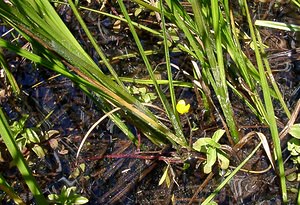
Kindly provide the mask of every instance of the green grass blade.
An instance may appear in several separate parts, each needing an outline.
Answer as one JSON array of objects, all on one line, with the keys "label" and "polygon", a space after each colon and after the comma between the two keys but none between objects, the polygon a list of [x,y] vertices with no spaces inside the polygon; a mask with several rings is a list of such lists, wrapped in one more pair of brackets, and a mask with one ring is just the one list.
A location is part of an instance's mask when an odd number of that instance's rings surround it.
[{"label": "green grass blade", "polygon": [[[150,79],[140,79],[125,77],[120,77],[120,79],[122,82],[126,82],[138,84],[147,85],[153,85],[153,81]],[[193,83],[180,81],[173,81],[173,86],[184,87],[188,88],[192,88],[194,87]],[[157,80],[157,83],[160,85],[167,85],[169,84],[169,80]]]},{"label": "green grass blade", "polygon": [[11,86],[14,93],[14,94],[18,96],[20,93],[20,89],[13,75],[10,71],[9,67],[3,55],[2,49],[0,47],[0,65],[4,70],[8,80]]},{"label": "green grass blade", "polygon": [[10,129],[10,127],[4,114],[2,110],[2,108],[0,108],[0,134],[6,146],[14,161],[25,181],[31,192],[35,198],[37,203],[40,204],[48,204],[40,189],[27,164],[27,163],[24,158],[17,145],[12,133]]},{"label": "green grass blade", "polygon": [[[259,81],[259,76],[258,72],[254,66],[250,61],[245,55],[241,48],[238,37],[237,32],[236,34],[237,29],[235,26],[234,17],[232,16],[227,18],[227,19],[231,19],[232,17],[232,24],[231,22],[232,30],[231,28],[232,34],[233,35],[229,35],[231,31],[227,31],[225,34],[227,41],[227,50],[229,53],[231,57],[239,69],[236,71],[240,73],[242,79],[245,86],[242,86],[248,89],[247,91],[253,102],[252,105],[248,103],[249,108],[262,120],[260,121],[267,122],[263,119],[266,119],[266,113],[261,100],[255,86],[255,81]],[[253,107],[256,107],[256,111],[254,111]],[[238,95],[242,95],[240,94],[239,94],[236,92]]]},{"label": "green grass blade", "polygon": [[6,193],[16,204],[22,205],[26,205],[23,201],[15,192],[11,186],[7,183],[5,179],[0,172],[0,189]]},{"label": "green grass blade", "polygon": [[262,20],[256,20],[255,23],[256,26],[261,26],[271,28],[283,30],[287,31],[298,32],[300,31],[300,26],[298,25],[286,23],[270,21]]},{"label": "green grass blade", "polygon": [[265,105],[265,107],[267,114],[267,120],[269,124],[272,138],[274,145],[276,155],[279,169],[279,173],[281,188],[281,192],[284,204],[288,202],[286,184],[285,174],[283,161],[281,148],[280,143],[280,139],[278,133],[274,110],[270,93],[270,91],[267,79],[266,80],[265,72],[263,64],[260,53],[259,52],[259,46],[257,45],[256,34],[253,26],[251,20],[246,0],[243,0],[247,16],[247,20],[248,22],[252,40],[253,40],[254,49],[258,67],[260,78],[261,85],[263,93]]},{"label": "green grass blade", "polygon": [[[224,57],[222,49],[222,28],[225,27],[224,23],[222,20],[223,16],[220,14],[218,2],[214,0],[212,0],[211,3],[211,7],[213,24],[215,37],[216,52],[218,65],[217,64],[219,72],[218,70],[217,76],[215,74],[215,76],[217,87],[219,87],[219,93],[221,94],[219,100],[225,117],[229,128],[231,132],[233,141],[236,143],[239,141],[239,134],[236,127],[236,123],[234,117],[234,113],[229,99],[229,95],[226,80],[225,68],[224,63]],[[219,76],[219,81],[216,77],[218,78],[218,74]]]},{"label": "green grass blade", "polygon": [[151,79],[158,94],[170,120],[176,133],[176,137],[172,140],[181,145],[186,146],[187,146],[187,143],[185,139],[181,128],[174,113],[167,100],[165,96],[162,92],[158,84],[157,83],[153,70],[147,57],[144,52],[144,50],[139,39],[134,27],[129,16],[124,4],[122,0],[118,0],[121,10],[128,23],[129,28],[132,34],[138,48],[140,52],[140,54],[143,60],[148,71],[148,73]]},{"label": "green grass blade", "polygon": [[[298,0],[292,0],[293,3],[297,6],[298,6],[299,9],[300,7],[300,1]],[[300,203],[300,202],[299,201],[299,203]]]},{"label": "green grass blade", "polygon": [[179,125],[180,125],[180,122],[178,114],[176,110],[176,106],[177,102],[176,100],[174,87],[173,82],[173,76],[171,68],[171,64],[170,59],[168,42],[167,31],[166,27],[165,18],[163,10],[163,4],[162,0],[160,0],[160,5],[161,13],[160,11],[161,17],[161,22],[163,34],[163,38],[164,48],[165,58],[167,70],[168,79],[169,83],[169,87],[171,100],[172,108],[173,108],[173,112]]},{"label": "green grass blade", "polygon": [[87,36],[98,54],[116,81],[117,83],[125,89],[125,87],[121,80],[119,78],[117,74],[109,62],[105,55],[100,48],[89,30],[81,17],[79,13],[72,0],[68,0],[69,4],[75,15],[81,26],[87,35]]},{"label": "green grass blade", "polygon": [[[219,32],[221,32],[219,28],[220,18],[217,12],[219,9],[218,5],[213,0],[211,5],[213,8],[209,9],[206,7],[204,7],[208,5],[201,5],[199,1],[191,1],[193,12],[195,15],[195,20],[198,30],[198,35],[201,36],[205,49],[207,57],[213,77],[209,76],[209,80],[212,85],[220,103],[222,110],[229,128],[232,136],[232,139],[236,144],[239,140],[239,133],[238,133],[234,117],[233,110],[229,98],[224,67],[222,52],[222,43],[220,37],[221,37]],[[201,9],[205,8],[208,12],[212,12],[214,25],[212,26],[216,29],[215,34],[215,39],[212,38],[209,30],[210,27],[205,19],[205,17]],[[217,46],[217,59],[216,59],[214,51],[214,46]],[[208,69],[206,73],[209,73]]]},{"label": "green grass blade", "polygon": [[268,61],[267,56],[263,47],[263,43],[258,31],[256,31],[259,44],[261,45],[260,48],[264,64],[265,65],[268,76],[268,78],[270,81],[273,87],[276,94],[276,96],[280,102],[288,118],[292,117],[291,116],[291,114],[284,100],[276,82],[273,75]]}]

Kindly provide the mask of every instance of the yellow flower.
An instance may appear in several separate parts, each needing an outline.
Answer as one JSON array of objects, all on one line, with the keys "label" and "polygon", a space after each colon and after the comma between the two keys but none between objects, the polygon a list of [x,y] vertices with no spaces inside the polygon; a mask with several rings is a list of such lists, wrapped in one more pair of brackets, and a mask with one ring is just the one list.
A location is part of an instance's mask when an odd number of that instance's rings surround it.
[{"label": "yellow flower", "polygon": [[185,104],[187,103],[183,100],[182,100],[178,101],[178,102],[176,106],[176,110],[181,114],[183,114],[188,113],[188,112],[190,108],[190,104]]}]

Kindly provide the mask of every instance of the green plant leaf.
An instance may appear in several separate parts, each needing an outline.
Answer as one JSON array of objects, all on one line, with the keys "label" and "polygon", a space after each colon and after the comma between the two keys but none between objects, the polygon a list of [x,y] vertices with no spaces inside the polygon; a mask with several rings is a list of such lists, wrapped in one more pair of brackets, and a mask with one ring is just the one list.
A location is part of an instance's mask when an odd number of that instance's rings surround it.
[{"label": "green plant leaf", "polygon": [[32,149],[39,158],[44,158],[45,157],[45,153],[44,149],[40,146],[36,144],[35,144],[33,148]]},{"label": "green plant leaf", "polygon": [[170,184],[170,179],[168,173],[170,164],[169,166],[169,163],[165,170],[159,182],[159,186],[163,184],[163,182],[166,182],[168,188]]},{"label": "green plant leaf", "polygon": [[204,173],[208,174],[211,173],[213,165],[215,164],[217,157],[217,152],[215,148],[209,147],[207,150],[207,157],[206,164],[204,166]]},{"label": "green plant leaf", "polygon": [[292,156],[296,156],[300,155],[300,140],[296,138],[292,138],[292,139],[288,141],[287,146],[287,148],[290,152]]},{"label": "green plant leaf", "polygon": [[208,205],[218,205],[218,203],[213,201],[211,202],[209,202]]},{"label": "green plant leaf", "polygon": [[15,140],[15,138],[7,121],[6,117],[3,112],[1,106],[0,109],[0,134],[9,152],[13,158],[15,163],[23,177],[30,190],[35,198],[37,202],[37,204],[48,204],[45,198],[29,168],[27,163],[19,149]]},{"label": "green plant leaf", "polygon": [[56,194],[49,194],[48,197],[49,200],[53,201],[57,201],[59,198],[60,197]]},{"label": "green plant leaf", "polygon": [[193,145],[193,149],[200,152],[201,151],[201,147],[209,145],[214,148],[219,148],[217,149],[221,148],[221,145],[213,140],[214,139],[208,138],[201,138],[197,140]]},{"label": "green plant leaf", "polygon": [[293,125],[292,125],[290,129],[289,134],[298,139],[300,139],[300,124],[295,124]]},{"label": "green plant leaf", "polygon": [[74,204],[84,204],[89,202],[89,200],[85,197],[81,196],[77,196],[73,201]]},{"label": "green plant leaf", "polygon": [[29,116],[30,115],[25,114],[23,115],[22,115],[21,119],[18,121],[13,122],[13,124],[9,127],[11,127],[11,131],[12,131],[15,137],[16,137],[24,130],[25,124]]},{"label": "green plant leaf", "polygon": [[216,142],[218,142],[223,135],[224,135],[225,131],[226,130],[221,129],[217,129],[219,130],[215,131],[212,137],[212,139]]},{"label": "green plant leaf", "polygon": [[229,160],[224,154],[218,151],[217,152],[217,157],[221,166],[221,169],[227,169],[229,166],[230,161]]},{"label": "green plant leaf", "polygon": [[299,181],[299,174],[298,174],[295,172],[292,173],[286,176],[287,180],[290,181],[295,181],[295,180]]},{"label": "green plant leaf", "polygon": [[20,150],[24,150],[28,141],[25,137],[20,138],[16,139],[16,142]]},{"label": "green plant leaf", "polygon": [[21,136],[23,136],[31,142],[34,143],[39,143],[40,141],[38,134],[35,132],[33,128],[25,128],[25,132],[21,134],[23,135]]}]

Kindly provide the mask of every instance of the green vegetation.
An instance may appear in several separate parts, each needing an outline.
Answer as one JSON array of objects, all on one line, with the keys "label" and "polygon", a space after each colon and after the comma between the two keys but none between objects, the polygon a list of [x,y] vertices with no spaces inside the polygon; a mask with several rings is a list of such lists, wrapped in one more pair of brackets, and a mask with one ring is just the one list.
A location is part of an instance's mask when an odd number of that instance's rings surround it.
[{"label": "green vegetation", "polygon": [[51,202],[57,204],[67,205],[78,204],[86,204],[88,201],[88,199],[77,194],[76,193],[76,187],[70,187],[68,188],[64,186],[61,191],[61,193],[60,195],[54,194],[49,195],[48,197]]},{"label": "green vegetation", "polygon": [[[171,144],[178,154],[183,163],[194,153],[202,153],[206,156],[201,165],[205,174],[213,173],[216,166],[219,170],[228,171],[228,176],[201,204],[214,204],[213,199],[217,194],[248,161],[262,145],[273,168],[278,174],[281,187],[281,196],[284,203],[289,201],[282,150],[286,148],[281,143],[277,119],[274,106],[274,101],[288,121],[292,116],[285,100],[274,78],[268,61],[264,43],[258,29],[262,26],[292,31],[299,31],[299,25],[260,21],[252,22],[252,17],[246,0],[240,1],[238,6],[242,12],[238,14],[228,1],[189,1],[189,10],[177,0],[158,1],[154,4],[139,0],[132,1],[137,5],[136,16],[145,10],[155,15],[157,20],[155,29],[132,21],[132,11],[128,9],[124,1],[117,0],[119,16],[81,6],[79,1],[68,0],[68,2],[41,0],[28,0],[24,1],[12,0],[8,3],[0,0],[0,17],[5,26],[14,28],[32,46],[32,50],[25,49],[18,41],[11,42],[0,37],[0,65],[4,70],[15,96],[19,98],[21,86],[17,83],[6,62],[4,50],[14,53],[44,68],[55,72],[73,81],[103,112],[135,145],[140,146],[138,136],[126,125],[128,121],[155,145],[162,149]],[[40,123],[36,128],[26,128],[27,115],[17,122],[10,121],[0,108],[0,135],[38,204],[48,204],[43,195],[21,151],[28,146],[41,158],[45,154],[39,145],[42,134],[39,130]],[[98,45],[96,38],[84,21],[81,14],[84,10],[123,22],[128,28],[139,52],[111,57]],[[259,136],[260,142],[252,147],[253,151],[235,168],[229,172],[230,160],[229,150],[234,150],[248,138],[241,133],[233,104],[241,102],[258,120],[268,128],[267,133],[251,132]],[[191,87],[200,100],[197,105],[205,108],[207,116],[213,116],[216,112],[223,126],[216,128],[210,138],[193,136],[194,127],[189,120],[191,102],[186,102],[182,99],[178,99],[178,90]],[[99,62],[95,62],[78,41],[62,20],[53,6],[63,4],[69,6],[87,37],[87,44],[93,47],[99,58]],[[157,75],[156,67],[151,63],[150,56],[158,54],[155,50],[146,50],[139,35],[140,30],[161,40],[165,62],[161,66],[166,74],[166,79],[160,79]],[[142,58],[147,74],[140,78],[121,77],[115,69],[113,61],[132,58]],[[53,203],[68,204],[82,204],[87,202],[86,198],[76,194],[74,187],[64,187],[61,191],[61,195],[52,194],[48,197]],[[177,68],[188,81],[174,79],[174,70],[176,66],[172,65],[170,54],[183,53],[193,67],[188,70]],[[288,142],[287,148],[291,153],[295,166],[299,165],[299,124],[294,124],[289,132],[294,138]],[[1,175],[0,189],[5,192],[16,202],[20,200]],[[170,186],[172,167],[169,162],[159,184],[165,182]],[[245,35],[250,39],[254,59],[250,59],[243,45]],[[160,105],[167,119],[162,120],[150,106]],[[249,37],[238,24],[237,17],[243,17],[249,32]],[[186,114],[190,135],[187,136],[184,121],[180,114]],[[104,73],[101,69],[102,64],[110,74]],[[266,140],[269,130],[272,141]],[[208,122],[213,117],[207,117]],[[278,162],[274,166],[273,161]]]},{"label": "green vegetation", "polygon": [[[30,190],[36,199],[37,203],[42,204],[47,204],[47,203],[38,185],[21,152],[17,145],[15,138],[9,126],[5,116],[1,108],[0,111],[0,132],[2,139],[5,143],[9,152],[14,160],[14,162],[18,168],[24,179]],[[6,184],[4,180],[0,180],[2,181],[2,186]]]}]

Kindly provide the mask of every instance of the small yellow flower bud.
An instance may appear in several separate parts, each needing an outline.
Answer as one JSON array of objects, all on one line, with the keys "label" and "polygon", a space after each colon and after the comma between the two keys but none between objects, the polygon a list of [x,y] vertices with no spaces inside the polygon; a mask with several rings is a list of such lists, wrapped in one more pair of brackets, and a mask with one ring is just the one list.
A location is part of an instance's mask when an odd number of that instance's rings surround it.
[{"label": "small yellow flower bud", "polygon": [[185,104],[187,103],[183,100],[182,100],[178,101],[178,102],[176,106],[176,110],[181,114],[183,114],[188,113],[188,112],[190,108],[190,104]]}]

